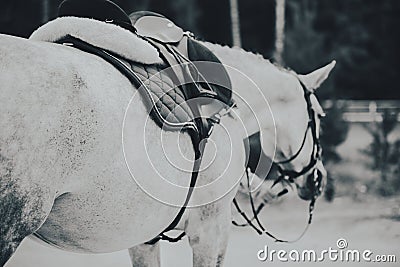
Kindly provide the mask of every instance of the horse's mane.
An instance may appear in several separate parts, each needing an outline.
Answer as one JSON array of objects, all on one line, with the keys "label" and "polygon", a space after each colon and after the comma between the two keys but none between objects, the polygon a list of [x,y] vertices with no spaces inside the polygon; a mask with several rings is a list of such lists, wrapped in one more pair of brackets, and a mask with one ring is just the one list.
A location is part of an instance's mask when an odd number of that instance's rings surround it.
[{"label": "horse's mane", "polygon": [[[268,59],[264,58],[261,54],[250,52],[240,48],[206,42],[202,43],[207,46],[211,50],[219,57],[222,63],[233,66],[237,66],[239,70],[243,71],[244,73],[251,74],[251,79],[259,86],[273,88],[268,94],[271,98],[275,97],[282,100],[288,99],[289,95],[295,96],[295,94],[291,94],[293,86],[297,81],[295,82],[297,74],[293,71],[273,63]],[[288,91],[284,89],[288,87]],[[285,83],[288,86],[284,86]]]},{"label": "horse's mane", "polygon": [[[291,69],[272,62],[261,54],[248,51],[236,46],[232,47],[227,45],[216,44],[218,43],[203,42],[203,44],[213,51],[217,50],[220,55],[226,54],[228,58],[234,58],[238,61],[243,63],[258,64],[253,66],[255,66],[258,68],[263,67],[267,68],[271,71],[277,71],[287,73],[293,75],[297,74]],[[229,55],[235,55],[233,57]]]},{"label": "horse's mane", "polygon": [[[254,76],[262,81],[264,78],[265,80],[265,75],[268,71],[272,71],[272,73],[281,73],[288,74],[288,77],[297,77],[297,73],[291,69],[283,67],[277,64],[273,63],[268,59],[265,59],[261,54],[250,52],[238,47],[230,47],[226,45],[215,44],[211,43],[205,43],[208,47],[218,51],[221,54],[226,54],[226,58],[233,58],[237,61],[248,65],[247,68],[252,68],[253,73],[258,73]],[[273,94],[281,100],[285,100],[288,96],[287,92],[295,92],[292,90],[286,90],[286,92],[278,92],[281,90],[272,90]],[[319,114],[323,114],[324,112],[317,99],[312,102],[313,107]],[[274,89],[283,89],[282,85],[281,87],[277,87]],[[262,83],[260,81],[259,87]]]},{"label": "horse's mane", "polygon": [[287,68],[272,62],[261,54],[245,50],[242,48],[237,47],[233,47],[226,45],[217,44],[217,43],[204,42],[205,45],[209,47],[213,47],[228,54],[230,54],[234,53],[235,57],[239,57],[239,60],[253,61],[257,63],[263,63],[269,65],[270,67],[278,69],[280,71],[288,72],[289,73],[293,73],[294,71],[289,68]]},{"label": "horse's mane", "polygon": [[230,54],[233,50],[236,51],[237,54],[247,58],[248,59],[250,58],[256,61],[258,61],[260,62],[265,60],[271,64],[270,60],[264,58],[261,54],[248,51],[238,47],[233,47],[216,43],[206,42],[208,41],[203,41],[204,46],[205,45],[213,50],[216,48],[217,49],[221,51],[225,51],[225,52]]}]

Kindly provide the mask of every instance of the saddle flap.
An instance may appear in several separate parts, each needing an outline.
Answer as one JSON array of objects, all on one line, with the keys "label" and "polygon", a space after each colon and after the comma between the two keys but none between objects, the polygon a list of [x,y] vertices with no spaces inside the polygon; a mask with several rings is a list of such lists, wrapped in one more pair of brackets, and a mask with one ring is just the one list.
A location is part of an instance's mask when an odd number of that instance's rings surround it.
[{"label": "saddle flap", "polygon": [[134,25],[137,34],[140,36],[151,38],[163,43],[176,43],[180,42],[183,37],[183,30],[172,22],[172,21],[164,17],[148,15],[149,16],[143,16],[138,19],[137,20]]},{"label": "saddle flap", "polygon": [[[219,60],[213,52],[199,42],[191,38],[188,38],[188,52],[189,58],[194,64],[199,72],[202,76],[205,82],[206,82],[210,85],[213,92],[218,96],[217,98],[221,100],[229,106],[232,105],[232,86],[230,78],[228,73],[221,61]],[[203,64],[206,62],[211,62],[216,64]]]}]

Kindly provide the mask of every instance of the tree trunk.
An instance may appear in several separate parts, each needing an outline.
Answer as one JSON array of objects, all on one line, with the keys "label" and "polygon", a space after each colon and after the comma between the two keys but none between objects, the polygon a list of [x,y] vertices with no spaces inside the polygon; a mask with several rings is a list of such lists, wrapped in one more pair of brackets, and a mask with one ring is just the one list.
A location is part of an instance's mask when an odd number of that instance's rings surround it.
[{"label": "tree trunk", "polygon": [[285,34],[285,0],[276,0],[276,34],[275,47],[274,58],[277,64],[281,65],[282,66],[284,64],[283,59],[284,44]]},{"label": "tree trunk", "polygon": [[239,13],[238,0],[230,0],[230,4],[231,24],[231,28],[232,34],[233,46],[240,47],[241,47],[241,41],[240,26]]},{"label": "tree trunk", "polygon": [[42,0],[42,23],[47,23],[49,21],[50,17],[50,0]]}]

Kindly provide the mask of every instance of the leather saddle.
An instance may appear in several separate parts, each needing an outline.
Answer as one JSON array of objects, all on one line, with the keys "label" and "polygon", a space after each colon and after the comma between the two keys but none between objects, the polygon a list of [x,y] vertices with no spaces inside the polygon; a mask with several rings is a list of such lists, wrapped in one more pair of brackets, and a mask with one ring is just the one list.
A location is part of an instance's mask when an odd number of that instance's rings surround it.
[{"label": "leather saddle", "polygon": [[227,109],[234,105],[232,98],[231,84],[229,76],[220,60],[205,46],[193,38],[192,34],[184,31],[170,20],[162,15],[154,12],[144,11],[131,13],[130,18],[136,34],[146,40],[158,49],[161,57],[171,68],[171,75],[182,90],[186,100],[191,103],[189,105],[193,113],[199,131],[200,139],[207,138],[211,132],[213,125],[219,122],[218,113],[225,108]]},{"label": "leather saddle", "polygon": [[[86,1],[72,0],[64,0],[59,7],[59,16],[71,16],[92,18],[101,21],[118,25],[132,32],[150,43],[157,48],[161,57],[167,66],[171,67],[170,77],[180,88],[186,100],[191,100],[191,108],[195,117],[199,118],[197,121],[198,127],[204,134],[208,132],[211,126],[208,119],[216,115],[224,108],[230,107],[233,105],[230,79],[227,72],[218,58],[205,46],[193,38],[192,34],[184,31],[170,20],[162,15],[154,12],[146,11],[134,12],[129,16],[116,4],[108,0],[90,0]],[[209,62],[214,63],[211,68],[204,62]],[[138,65],[132,64],[132,68]]]},{"label": "leather saddle", "polygon": [[[204,96],[214,98],[230,106],[232,105],[232,96],[230,79],[220,60],[216,57],[214,53],[202,44],[193,38],[193,35],[189,32],[184,32],[181,28],[176,25],[169,19],[160,14],[149,11],[139,11],[133,13],[129,16],[133,26],[136,30],[136,34],[147,40],[158,48],[164,60],[170,65],[192,63],[194,68],[203,76],[204,81],[200,82],[202,87],[197,90],[192,87],[190,92],[186,92],[187,99]],[[207,68],[207,64],[198,64],[198,62],[210,62],[217,63],[212,65],[212,72]],[[203,84],[208,82],[208,85]]]}]

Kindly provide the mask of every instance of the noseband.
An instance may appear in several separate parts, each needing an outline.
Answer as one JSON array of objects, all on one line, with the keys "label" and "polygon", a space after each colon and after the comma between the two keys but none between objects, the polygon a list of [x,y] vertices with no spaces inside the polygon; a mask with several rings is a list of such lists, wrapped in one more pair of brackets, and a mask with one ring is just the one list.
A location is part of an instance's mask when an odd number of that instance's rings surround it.
[{"label": "noseband", "polygon": [[[298,241],[305,233],[311,223],[314,208],[317,197],[320,196],[322,184],[322,174],[316,167],[317,162],[321,159],[321,155],[322,149],[320,144],[320,140],[318,136],[316,118],[317,114],[313,108],[312,109],[311,96],[314,94],[308,90],[304,84],[304,83],[299,80],[303,90],[305,99],[307,106],[307,111],[309,119],[301,145],[297,151],[297,152],[287,159],[280,161],[272,161],[272,163],[277,169],[279,175],[275,180],[272,187],[281,182],[294,183],[295,179],[307,173],[311,170],[313,170],[311,174],[313,176],[312,185],[312,197],[309,206],[309,217],[308,222],[304,230],[298,238],[290,241],[279,239],[265,229],[258,217],[258,215],[266,203],[262,203],[257,209],[255,206],[250,187],[249,168],[247,165],[246,168],[247,184],[250,202],[253,214],[253,218],[251,219],[241,210],[235,198],[233,202],[237,210],[245,220],[246,224],[239,224],[233,220],[232,223],[237,226],[250,226],[260,235],[265,234],[273,239],[277,242],[285,242],[290,243]],[[300,154],[303,150],[309,131],[311,131],[313,146],[310,158],[309,163],[299,171],[291,169],[284,169],[282,165],[284,165],[293,162]],[[275,196],[276,198],[285,194],[289,191],[285,188]],[[253,223],[254,219],[258,225],[258,227]]]}]

